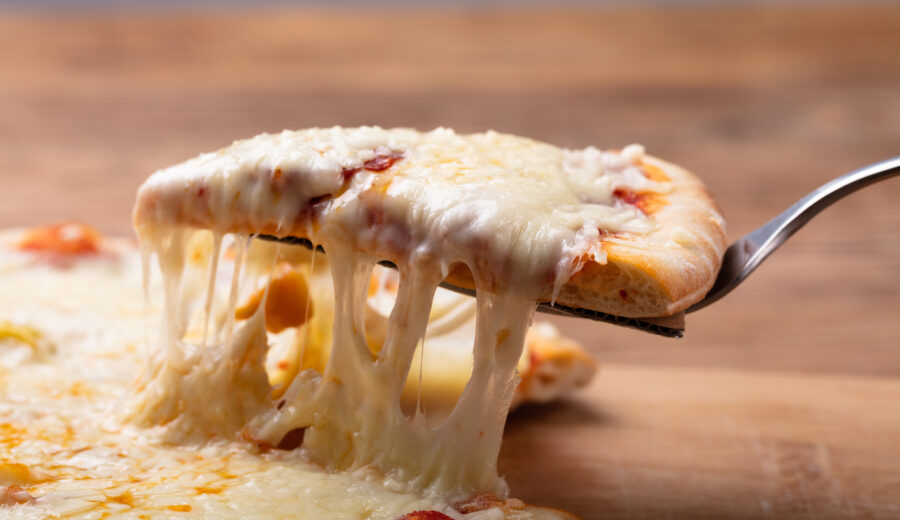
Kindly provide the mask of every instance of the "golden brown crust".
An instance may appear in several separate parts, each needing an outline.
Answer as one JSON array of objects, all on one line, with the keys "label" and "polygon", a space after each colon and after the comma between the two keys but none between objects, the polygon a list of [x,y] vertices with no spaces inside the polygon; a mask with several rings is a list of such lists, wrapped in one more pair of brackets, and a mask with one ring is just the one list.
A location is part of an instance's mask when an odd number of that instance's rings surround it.
[{"label": "golden brown crust", "polygon": [[556,301],[565,305],[590,308],[622,316],[643,317],[670,315],[686,308],[703,297],[711,287],[720,267],[726,244],[724,222],[713,200],[699,179],[677,166],[649,156],[644,162],[662,171],[670,180],[672,187],[670,192],[651,200],[653,210],[650,214],[657,224],[658,228],[647,236],[618,235],[603,237],[603,247],[608,256],[605,264],[588,260],[562,289]]}]

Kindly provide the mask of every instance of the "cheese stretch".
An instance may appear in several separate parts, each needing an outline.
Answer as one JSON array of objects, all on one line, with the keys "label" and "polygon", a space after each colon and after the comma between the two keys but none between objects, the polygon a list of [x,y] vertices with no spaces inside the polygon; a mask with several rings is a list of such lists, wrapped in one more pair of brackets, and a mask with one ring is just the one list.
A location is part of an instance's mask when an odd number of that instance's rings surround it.
[{"label": "cheese stretch", "polygon": [[[103,251],[103,255],[70,259],[64,267],[44,263],[32,254],[10,250],[19,233],[0,232],[0,473],[0,518],[38,520],[54,518],[146,520],[188,518],[243,519],[391,519],[416,510],[438,510],[457,520],[464,519],[443,499],[388,489],[381,474],[363,470],[351,475],[310,464],[299,451],[273,450],[254,452],[238,439],[208,439],[202,445],[159,443],[157,430],[137,427],[121,420],[134,401],[134,378],[141,372],[141,346],[154,335],[147,330],[147,319],[154,328],[163,309],[163,299],[154,283],[146,304],[142,297],[140,256],[129,246]],[[212,389],[203,389],[193,400],[209,398]],[[496,519],[486,512],[464,517]],[[217,280],[227,288],[228,280]]]},{"label": "cheese stretch", "polygon": [[[641,233],[652,229],[653,223],[632,206],[618,203],[613,195],[616,189],[661,190],[637,169],[643,151],[633,146],[618,154],[595,150],[567,151],[526,139],[492,133],[462,136],[443,129],[424,134],[409,130],[331,128],[260,136],[154,174],[140,190],[134,218],[143,248],[158,257],[166,289],[166,347],[152,356],[151,370],[136,400],[133,419],[143,425],[161,425],[171,443],[240,435],[275,447],[291,432],[303,431],[302,451],[311,461],[340,470],[372,469],[384,474],[400,489],[460,500],[485,491],[505,496],[507,488],[495,469],[504,423],[516,380],[516,368],[537,298],[548,287],[563,284],[583,255],[602,256],[594,247],[601,231]],[[309,369],[296,375],[279,401],[274,402],[263,363],[268,349],[264,311],[235,327],[233,316],[242,291],[242,253],[253,232],[309,237],[327,251],[334,283],[333,351],[323,375]],[[478,290],[472,377],[452,412],[440,426],[428,425],[418,412],[409,417],[400,407],[400,397],[416,347],[423,339],[436,286],[459,264],[467,267]],[[185,265],[193,228],[210,228],[215,236],[209,277],[215,277],[223,236],[236,232],[236,266],[226,309],[218,312],[211,308],[213,282],[205,294],[185,290]],[[364,308],[373,266],[381,259],[391,259],[399,268],[399,288],[382,349],[374,356],[366,344]],[[203,307],[203,341],[192,344],[184,340],[193,311]],[[256,259],[243,268],[261,274],[277,261],[276,257]]]},{"label": "cheese stretch", "polygon": [[[649,234],[655,223],[635,207],[616,199],[616,191],[663,192],[668,187],[650,180],[639,169],[643,149],[633,145],[618,153],[589,149],[569,151],[522,138],[494,133],[459,135],[443,128],[425,134],[406,129],[330,128],[259,136],[156,173],[140,189],[134,220],[146,261],[155,255],[163,275],[166,310],[162,348],[148,353],[149,365],[128,411],[130,420],[174,444],[202,444],[214,439],[240,437],[263,446],[275,446],[303,435],[298,453],[306,460],[330,469],[381,474],[388,488],[455,502],[486,491],[505,498],[508,490],[496,467],[503,427],[516,382],[516,368],[539,295],[563,285],[587,256],[603,264],[604,252],[597,246],[601,232]],[[282,388],[272,388],[264,368],[268,347],[265,300],[273,269],[288,254],[275,248],[269,255],[247,255],[256,233],[305,237],[324,248],[330,264],[334,297],[333,348],[324,372],[301,370]],[[440,425],[429,424],[419,411],[406,414],[399,403],[416,348],[424,340],[435,289],[450,273],[468,271],[477,290],[472,377],[453,409]],[[365,306],[373,268],[379,260],[391,260],[400,271],[397,295],[380,350],[374,353],[367,343]],[[209,266],[191,265],[191,243],[198,228],[213,231]],[[219,259],[227,249],[235,258],[228,296],[216,294]],[[235,319],[236,306],[255,290],[263,290],[263,302],[247,320]]]}]

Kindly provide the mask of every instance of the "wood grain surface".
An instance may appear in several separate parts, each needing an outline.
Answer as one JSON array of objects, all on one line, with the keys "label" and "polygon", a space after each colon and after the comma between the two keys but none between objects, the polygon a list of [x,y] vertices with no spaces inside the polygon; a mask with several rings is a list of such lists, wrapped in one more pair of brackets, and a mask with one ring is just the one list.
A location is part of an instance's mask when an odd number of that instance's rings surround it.
[{"label": "wood grain surface", "polygon": [[[137,185],[153,170],[262,131],[332,125],[451,126],[461,131],[500,130],[568,146],[619,147],[632,142],[692,170],[706,181],[727,217],[732,240],[761,224],[816,186],[859,166],[900,154],[900,6],[882,5],[614,8],[584,10],[289,10],[160,12],[0,12],[0,227],[28,225],[63,219],[81,219],[112,233],[130,233],[129,213]],[[567,509],[587,518],[900,518],[900,180],[891,180],[855,194],[817,217],[730,297],[688,318],[686,338],[676,342],[602,324],[558,320],[565,332],[581,340],[605,366],[591,388],[557,405],[526,408],[512,415],[501,463],[515,494],[530,502]]]}]

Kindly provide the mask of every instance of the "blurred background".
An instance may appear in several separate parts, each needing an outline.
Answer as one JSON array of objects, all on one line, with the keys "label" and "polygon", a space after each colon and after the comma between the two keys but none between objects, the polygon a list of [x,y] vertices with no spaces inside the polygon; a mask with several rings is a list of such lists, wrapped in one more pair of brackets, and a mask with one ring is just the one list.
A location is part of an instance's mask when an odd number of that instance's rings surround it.
[{"label": "blurred background", "polygon": [[[725,213],[732,241],[761,224],[828,179],[900,153],[900,4],[893,2],[784,2],[649,0],[638,2],[464,1],[215,2],[0,1],[0,226],[9,228],[77,218],[112,234],[130,234],[130,210],[138,185],[154,170],[261,132],[334,125],[448,126],[464,133],[494,129],[572,147],[616,148],[638,141],[653,154],[683,165],[705,180]],[[686,338],[676,342],[602,324],[557,320],[565,332],[581,341],[605,366],[598,382],[579,397],[558,406],[528,409],[514,416],[502,461],[515,493],[528,500],[572,510],[587,518],[899,518],[900,510],[900,180],[895,178],[853,195],[816,218],[731,296],[688,319]]]}]

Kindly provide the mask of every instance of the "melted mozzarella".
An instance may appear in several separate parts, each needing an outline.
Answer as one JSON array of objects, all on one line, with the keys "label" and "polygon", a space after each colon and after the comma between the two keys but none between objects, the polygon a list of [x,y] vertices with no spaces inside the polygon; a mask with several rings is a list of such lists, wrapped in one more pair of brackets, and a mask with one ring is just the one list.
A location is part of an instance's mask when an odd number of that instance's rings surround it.
[{"label": "melted mozzarella", "polygon": [[[643,151],[634,145],[617,154],[592,149],[568,151],[519,137],[491,133],[462,136],[445,129],[431,131],[332,128],[258,136],[154,174],[140,190],[134,218],[143,249],[157,256],[166,288],[165,342],[154,353],[129,412],[134,423],[155,428],[169,442],[181,443],[239,436],[275,446],[292,431],[303,429],[302,456],[320,465],[346,471],[372,471],[387,478],[392,489],[454,501],[487,491],[504,497],[508,491],[496,468],[503,427],[516,383],[516,368],[538,296],[549,288],[564,284],[584,254],[603,262],[602,251],[594,248],[601,231],[643,233],[654,230],[653,222],[633,207],[616,201],[615,190],[664,191],[666,187],[649,181],[638,168]],[[279,400],[272,400],[264,365],[268,345],[262,303],[253,318],[234,327],[232,316],[252,272],[265,278],[276,260],[274,256],[242,263],[239,249],[228,304],[217,316],[213,304],[213,282],[199,284],[188,263],[193,227],[212,229],[218,251],[223,234],[238,232],[306,236],[324,247],[331,265],[334,299],[333,350],[323,374],[310,370],[298,372]],[[465,265],[473,276],[477,291],[472,376],[455,406],[441,425],[429,425],[419,413],[408,416],[401,410],[401,396],[417,346],[424,340],[435,289],[457,264]],[[387,257],[399,268],[399,287],[380,351],[374,355],[366,341],[366,300],[373,266]],[[211,340],[190,341],[190,316],[202,307],[204,324],[213,320]],[[213,254],[207,276],[216,277],[218,256]],[[199,285],[209,288],[204,296],[191,288]]]},{"label": "melted mozzarella", "polygon": [[[24,504],[0,503],[0,517],[16,519],[71,518],[247,518],[333,518],[337,519],[392,518],[416,510],[438,510],[454,518],[492,518],[487,511],[473,515],[459,515],[446,500],[417,493],[406,493],[380,473],[364,469],[354,472],[333,472],[309,462],[301,451],[254,451],[245,443],[218,439],[199,445],[181,446],[157,442],[168,426],[146,430],[121,422],[121,410],[134,406],[135,377],[142,371],[141,347],[147,340],[159,344],[145,321],[158,321],[165,305],[156,284],[151,284],[146,305],[142,297],[140,255],[127,247],[108,257],[86,257],[63,268],[43,264],[32,255],[8,251],[0,235],[0,321],[38,332],[48,347],[42,354],[16,337],[0,337],[0,496],[13,485],[23,488]],[[189,405],[218,403],[217,399],[203,399],[225,386],[199,388],[185,383]],[[207,426],[220,425],[212,410],[206,410]],[[224,268],[218,284],[227,287],[231,273]],[[173,388],[158,388],[159,392],[170,396]],[[149,389],[138,393],[146,398]]]},{"label": "melted mozzarella", "polygon": [[[335,127],[261,135],[155,173],[141,188],[134,217],[140,236],[148,236],[158,228],[188,223],[222,232],[237,230],[306,236],[321,244],[327,239],[351,240],[366,251],[437,263],[445,276],[451,265],[475,261],[490,283],[523,288],[536,276],[564,284],[580,256],[591,253],[604,262],[603,251],[595,247],[601,231],[650,233],[655,224],[633,206],[615,201],[616,189],[637,192],[665,192],[668,184],[650,181],[639,169],[644,150],[636,144],[625,148],[622,153],[602,152],[595,148],[568,150],[524,138],[496,133],[460,135],[446,128],[423,133],[412,130],[369,127],[349,129]],[[378,158],[396,157],[387,170],[379,169]],[[311,216],[310,204],[316,204],[327,216]]]}]

